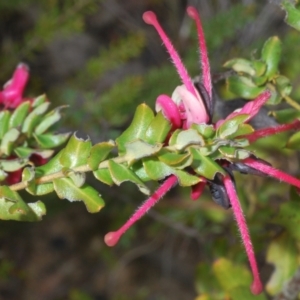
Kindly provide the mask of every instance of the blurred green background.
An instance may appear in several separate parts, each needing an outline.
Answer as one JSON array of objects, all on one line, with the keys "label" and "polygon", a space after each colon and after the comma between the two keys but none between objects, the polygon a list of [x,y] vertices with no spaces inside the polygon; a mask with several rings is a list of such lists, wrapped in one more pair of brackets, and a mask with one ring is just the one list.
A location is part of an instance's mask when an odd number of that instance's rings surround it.
[{"label": "blurred green background", "polygon": [[[292,79],[294,99],[300,99],[300,52],[299,33],[284,24],[284,12],[274,3],[256,0],[199,0],[192,1],[152,0],[128,1],[114,0],[0,0],[0,84],[4,85],[20,60],[29,64],[31,72],[31,79],[26,91],[28,97],[46,93],[53,105],[69,104],[59,131],[78,131],[83,136],[89,135],[94,142],[116,138],[129,123],[137,105],[144,102],[153,107],[157,96],[162,93],[170,94],[181,82],[159,38],[153,29],[142,22],[142,13],[150,9],[156,12],[161,23],[181,55],[192,77],[200,74],[198,45],[194,23],[186,16],[185,9],[189,4],[197,7],[203,22],[213,75],[224,72],[223,63],[234,57],[250,57],[258,53],[267,37],[277,35],[283,40],[282,73]],[[117,188],[109,188],[89,178],[106,200],[106,207],[96,215],[89,214],[82,203],[72,203],[49,197],[45,201],[49,212],[42,222],[33,224],[2,221],[0,228],[0,299],[49,300],[67,299],[72,300],[119,300],[136,299],[159,300],[203,299],[225,299],[227,282],[218,275],[218,264],[226,263],[230,274],[231,263],[245,269],[245,285],[248,289],[247,259],[232,214],[213,204],[208,192],[195,202],[189,200],[189,190],[175,189],[129,231],[115,248],[108,248],[103,241],[104,233],[119,228],[144,198],[133,185],[127,184]],[[240,175],[236,177],[239,196],[245,210],[263,281],[267,283],[274,271],[269,253],[286,260],[278,275],[281,279],[294,273],[298,263],[300,234],[294,229],[300,217],[287,200],[296,197],[287,185],[278,183],[273,180]],[[299,155],[293,152],[274,148],[286,135],[262,141],[257,152],[271,163],[295,175],[299,173]],[[215,86],[222,97],[230,97],[222,81]],[[281,286],[283,279],[270,285],[268,291],[275,294]],[[294,211],[293,224],[289,216],[290,211]],[[271,245],[281,248],[272,252]],[[244,271],[236,272],[238,278]]]}]

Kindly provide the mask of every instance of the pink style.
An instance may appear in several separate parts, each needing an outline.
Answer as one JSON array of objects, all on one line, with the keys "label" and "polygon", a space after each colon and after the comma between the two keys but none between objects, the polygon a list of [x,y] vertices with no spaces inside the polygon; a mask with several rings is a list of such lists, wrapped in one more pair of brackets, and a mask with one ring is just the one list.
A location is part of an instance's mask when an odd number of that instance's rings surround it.
[{"label": "pink style", "polygon": [[[210,122],[213,103],[212,84],[211,79],[210,68],[204,35],[199,15],[194,7],[188,7],[187,12],[190,17],[194,19],[197,27],[200,52],[200,59],[202,70],[202,83],[203,88],[200,95],[174,47],[169,39],[161,27],[154,13],[150,11],[144,13],[143,18],[146,23],[153,26],[160,36],[175,66],[183,84],[177,87],[171,98],[167,95],[161,95],[157,98],[156,107],[156,111],[162,111],[164,115],[173,125],[173,130],[177,128],[187,129],[194,123],[201,124]],[[242,167],[244,172],[259,175],[271,176],[285,182],[300,188],[300,180],[291,176],[272,167],[263,161],[252,156],[238,163],[217,161],[222,167],[226,168],[228,175],[222,177],[222,184],[230,202],[228,208],[231,207],[237,223],[249,262],[253,277],[253,282],[251,286],[251,290],[253,294],[257,294],[261,293],[263,289],[254,252],[245,218],[237,195],[233,176],[231,171],[237,170]],[[117,231],[108,233],[105,237],[105,242],[108,246],[112,246],[116,245],[121,236],[168,192],[173,187],[179,182],[175,175],[170,175],[163,183],[154,193],[154,194],[143,203],[123,226]],[[254,100],[249,102],[237,112],[231,113],[226,119],[230,119],[240,114],[248,114],[247,122],[257,114],[261,108],[271,96],[270,92],[266,90],[262,93]],[[300,122],[297,120],[290,124],[280,125],[276,127],[258,130],[248,135],[244,136],[250,143],[255,141],[260,138],[300,127]],[[207,182],[206,178],[202,178],[201,182],[192,187],[191,199],[195,199],[199,198]],[[217,128],[226,120],[219,120],[214,126]]]}]

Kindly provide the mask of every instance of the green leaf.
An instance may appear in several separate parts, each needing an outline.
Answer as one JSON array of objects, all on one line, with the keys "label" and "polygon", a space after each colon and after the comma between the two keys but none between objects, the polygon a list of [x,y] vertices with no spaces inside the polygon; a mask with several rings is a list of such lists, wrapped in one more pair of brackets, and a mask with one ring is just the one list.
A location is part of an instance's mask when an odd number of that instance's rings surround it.
[{"label": "green leaf", "polygon": [[151,122],[145,133],[143,140],[151,144],[163,143],[165,140],[172,127],[172,124],[163,116],[162,112],[158,112],[154,119]]},{"label": "green leaf", "polygon": [[272,112],[272,116],[274,116],[278,122],[282,124],[283,123],[288,123],[293,121],[297,118],[300,118],[300,111],[298,111],[293,108],[286,108],[288,109],[283,109],[276,111]]},{"label": "green leaf", "polygon": [[251,275],[247,268],[245,266],[241,265],[234,265],[230,260],[223,258],[219,258],[213,265],[213,271],[219,282],[222,288],[228,291],[241,286],[248,287],[249,290],[249,288],[252,280]]},{"label": "green leaf", "polygon": [[150,179],[155,180],[155,181],[163,179],[168,176],[172,174],[173,174],[173,169],[167,165],[160,161],[156,158],[146,158],[144,159],[143,160],[143,165],[146,172]]},{"label": "green leaf", "polygon": [[201,155],[199,151],[197,149],[191,148],[190,150],[193,157],[193,160],[192,167],[196,173],[206,178],[210,179],[214,179],[216,173],[218,172],[224,175],[226,175],[226,174],[222,167],[218,165],[215,161],[210,158],[206,156]]},{"label": "green leaf", "polygon": [[[178,129],[176,130],[172,133],[170,138],[169,140],[169,144],[170,146],[174,146],[176,144],[177,138],[180,132],[184,131],[182,130]],[[192,127],[194,125],[193,123]]]},{"label": "green leaf", "polygon": [[137,108],[133,119],[131,124],[129,126],[116,140],[117,145],[119,150],[119,152],[121,155],[125,153],[126,150],[125,145],[128,143],[138,139],[143,139],[148,128],[150,124],[154,118],[154,114],[152,110],[145,104],[140,104]]},{"label": "green leaf", "polygon": [[[58,172],[62,170],[62,166],[60,162],[60,158],[63,150],[62,149],[57,155],[52,158],[45,164],[36,168],[35,167],[36,178],[37,178],[48,175]],[[30,184],[27,190],[30,193],[34,195],[44,195],[49,193],[53,191],[54,187],[52,182],[49,182],[45,183],[35,183],[35,185]],[[25,177],[21,180],[25,181],[29,178],[30,178],[29,174],[26,173]],[[25,167],[24,172],[26,169]]]},{"label": "green leaf", "polygon": [[28,134],[30,137],[34,129],[42,118],[42,116],[47,110],[50,104],[50,102],[45,102],[38,106],[32,111],[28,114],[23,123],[22,130],[22,132]]},{"label": "green leaf", "polygon": [[36,172],[38,175],[39,176],[47,175],[55,173],[61,171],[63,166],[62,165],[60,161],[63,150],[62,150],[58,153],[45,164],[36,168]]},{"label": "green leaf", "polygon": [[86,180],[86,174],[81,172],[68,172],[68,177],[72,179],[73,183],[78,187],[82,187]]},{"label": "green leaf", "polygon": [[115,183],[114,182],[111,175],[110,171],[107,169],[100,169],[98,170],[93,172],[93,174],[97,180],[101,181],[102,182],[107,185],[111,186]]},{"label": "green leaf", "polygon": [[27,221],[37,221],[41,220],[42,216],[45,215],[46,211],[45,207],[43,203],[39,201],[35,203],[28,203],[24,202],[18,193],[9,189],[9,187],[5,186],[0,186],[0,219],[4,220]]},{"label": "green leaf", "polygon": [[252,60],[252,65],[255,70],[256,76],[258,77],[262,76],[265,72],[267,67],[265,62],[258,60],[254,60],[253,62]]},{"label": "green leaf", "polygon": [[143,162],[141,161],[139,161],[135,163],[130,167],[133,172],[144,182],[151,181],[151,179],[146,172],[146,170],[144,168]]},{"label": "green leaf", "polygon": [[257,97],[265,88],[256,86],[252,80],[246,77],[242,76],[232,76],[227,79],[226,84],[227,87],[230,92],[240,97],[247,99],[253,99]]},{"label": "green leaf", "polygon": [[268,248],[267,253],[267,262],[274,265],[275,269],[273,273],[266,286],[266,290],[267,290],[269,294],[274,295],[281,291],[286,281],[288,281],[296,271],[298,267],[297,251],[297,247],[295,241],[287,234],[282,234],[272,241]]},{"label": "green leaf", "polygon": [[17,127],[22,125],[29,111],[30,107],[30,101],[26,101],[22,103],[13,111],[9,121],[9,128]]},{"label": "green leaf", "polygon": [[0,141],[7,132],[9,128],[9,123],[10,117],[11,115],[9,111],[5,110],[0,112]]},{"label": "green leaf", "polygon": [[179,153],[170,152],[165,149],[162,149],[159,154],[158,157],[159,160],[164,163],[170,166],[182,169],[190,165],[192,161],[192,157],[191,157],[190,153],[179,154]]},{"label": "green leaf", "polygon": [[175,169],[174,174],[177,178],[180,186],[187,187],[192,186],[202,181],[202,179],[198,176],[192,175],[184,171],[180,170],[176,170]]},{"label": "green leaf", "polygon": [[68,139],[70,135],[70,133],[65,133],[61,134],[45,134],[39,135],[33,134],[33,136],[40,147],[44,149],[55,148],[65,143]]},{"label": "green leaf", "polygon": [[32,103],[32,107],[35,108],[46,102],[47,99],[45,94],[43,94],[41,95],[37,97],[36,97]]},{"label": "green leaf", "polygon": [[129,164],[131,164],[140,159],[146,157],[152,156],[160,151],[163,146],[163,144],[157,144],[153,145],[145,142],[141,140],[136,140],[126,144],[125,147],[126,151],[125,152],[126,159],[127,159]]},{"label": "green leaf", "polygon": [[295,150],[299,150],[300,148],[300,131],[298,132],[297,132],[291,136],[287,142],[286,147],[286,148]]},{"label": "green leaf", "polygon": [[65,148],[63,150],[60,159],[61,164],[65,167],[71,169],[75,167],[80,166],[87,164],[87,161],[90,155],[91,147],[92,149],[92,144],[89,138],[86,140],[79,138],[76,137],[76,134],[73,134],[67,144]]},{"label": "green leaf", "polygon": [[225,146],[221,146],[218,150],[224,157],[229,159],[230,160],[239,159],[237,160],[244,159],[248,158],[251,154],[251,152],[243,149],[237,149],[233,147]]},{"label": "green leaf", "polygon": [[18,157],[23,158],[27,158],[31,156],[33,154],[37,154],[43,158],[47,159],[48,158],[52,157],[54,150],[50,150],[44,149],[46,150],[33,149],[25,147],[18,147],[14,149],[14,152]]},{"label": "green leaf", "polygon": [[[37,195],[36,190],[35,174],[35,170],[34,167],[31,167],[29,166],[25,168],[24,169],[22,173],[22,182],[26,182],[26,191],[33,195]],[[54,190],[52,189],[50,192],[51,192]]]},{"label": "green leaf", "polygon": [[247,114],[241,114],[234,116],[234,117],[227,120],[218,128],[217,132],[217,136],[218,136],[222,139],[224,139],[231,136],[234,136],[235,134],[238,130],[240,125],[244,123],[249,117],[249,115]]},{"label": "green leaf", "polygon": [[254,128],[251,125],[247,124],[241,124],[237,127],[239,128],[235,131],[236,132],[228,136],[228,138],[232,139],[238,137],[238,136],[242,136],[250,134],[254,132]]},{"label": "green leaf", "polygon": [[263,47],[261,56],[262,60],[266,63],[267,67],[267,69],[265,75],[266,76],[270,79],[271,79],[275,76],[274,75],[278,73],[278,67],[281,56],[281,42],[277,36],[275,36],[270,38],[265,42]]},{"label": "green leaf", "polygon": [[198,130],[196,131],[205,138],[208,139],[208,138],[212,138],[215,134],[215,130],[213,125],[203,124],[192,124],[191,126],[191,130],[192,129]]},{"label": "green leaf", "polygon": [[254,76],[256,73],[255,69],[254,69],[251,61],[241,58],[236,58],[226,62],[223,66],[223,67],[228,68],[230,68],[237,72],[240,72],[248,74],[252,76]]},{"label": "green leaf", "polygon": [[13,149],[14,145],[15,141],[16,142],[20,135],[20,131],[15,128],[11,128],[5,133],[2,139],[0,148],[2,153],[3,153],[6,155],[10,155]]},{"label": "green leaf", "polygon": [[286,15],[285,22],[292,27],[300,31],[300,13],[299,9],[296,8],[294,4],[291,3],[291,1],[285,0],[281,1],[281,5],[286,12]]},{"label": "green leaf", "polygon": [[276,87],[281,96],[284,97],[289,96],[292,90],[292,86],[290,80],[286,77],[281,75],[277,77],[276,77],[275,81],[276,83]]},{"label": "green leaf", "polygon": [[87,210],[91,213],[96,213],[104,206],[104,202],[102,198],[99,194],[95,189],[88,185],[84,185],[81,187],[76,186],[72,180],[67,178],[61,178],[53,180],[55,190],[59,198],[68,200],[72,202],[75,201],[83,201],[86,206]]},{"label": "green leaf", "polygon": [[203,146],[205,145],[205,142],[202,136],[194,129],[186,129],[188,130],[184,130],[178,133],[176,141],[176,144],[173,146],[178,150],[182,150],[188,146],[194,145]]},{"label": "green leaf", "polygon": [[34,131],[36,135],[38,135],[42,134],[54,124],[60,120],[61,118],[61,112],[60,114],[61,109],[65,108],[67,106],[60,106],[55,109],[47,114],[43,119],[36,127]]},{"label": "green leaf", "polygon": [[12,159],[8,160],[6,159],[0,160],[0,169],[1,169],[7,172],[13,172],[18,170],[25,166],[28,162],[28,159],[24,158],[20,159],[21,158],[15,158],[17,159]]},{"label": "green leaf", "polygon": [[266,87],[271,93],[271,97],[268,99],[267,104],[272,105],[277,105],[282,101],[282,97],[276,87],[273,83],[268,83],[267,82]]},{"label": "green leaf", "polygon": [[151,194],[149,189],[141,180],[136,174],[127,167],[121,164],[116,163],[112,160],[111,159],[108,163],[111,176],[115,184],[119,185],[125,181],[129,181],[135,183],[141,192],[147,195]]},{"label": "green leaf", "polygon": [[5,180],[7,177],[9,175],[0,168],[0,182]]},{"label": "green leaf", "polygon": [[108,141],[110,142],[105,142],[99,143],[95,145],[91,148],[90,156],[88,159],[88,164],[90,168],[94,171],[98,169],[99,164],[107,158],[112,149],[116,146],[114,142],[112,141]]}]

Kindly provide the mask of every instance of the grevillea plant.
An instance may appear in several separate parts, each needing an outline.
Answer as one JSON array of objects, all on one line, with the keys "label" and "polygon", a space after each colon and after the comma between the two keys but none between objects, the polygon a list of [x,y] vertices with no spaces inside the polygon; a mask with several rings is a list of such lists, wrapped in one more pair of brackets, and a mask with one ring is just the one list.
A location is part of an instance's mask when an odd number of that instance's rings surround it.
[{"label": "grevillea plant", "polygon": [[[22,64],[18,66],[11,81],[6,85],[0,95],[0,100],[4,109],[0,112],[1,168],[3,184],[0,188],[0,219],[32,221],[38,220],[45,212],[45,205],[40,201],[31,204],[23,201],[18,191],[24,189],[34,197],[54,192],[60,197],[73,201],[83,201],[89,212],[97,212],[104,206],[104,201],[97,191],[86,182],[85,173],[91,171],[96,179],[109,186],[129,181],[135,184],[141,192],[147,195],[152,194],[145,182],[152,181],[160,182],[160,186],[136,211],[121,228],[104,236],[107,246],[115,246],[122,235],[170,190],[176,185],[191,187],[191,199],[195,200],[200,197],[205,186],[209,188],[213,200],[226,209],[232,209],[237,223],[253,275],[252,294],[259,294],[263,289],[246,221],[236,192],[234,172],[264,176],[269,176],[294,186],[300,189],[300,180],[273,167],[250,150],[249,146],[257,140],[277,133],[300,128],[300,121],[296,120],[276,127],[255,130],[249,122],[272,96],[272,91],[262,88],[254,99],[230,114],[224,119],[213,122],[215,95],[212,85],[209,62],[203,30],[199,16],[195,8],[188,6],[187,13],[195,22],[197,28],[202,72],[201,80],[192,80],[172,44],[160,25],[154,13],[150,11],[144,13],[143,18],[145,22],[155,28],[169,53],[182,82],[180,86],[176,87],[172,95],[161,95],[157,97],[155,112],[144,103],[138,106],[131,124],[117,139],[92,145],[91,139],[82,139],[73,134],[64,148],[51,158],[52,150],[66,141],[68,134],[56,134],[48,129],[61,118],[60,107],[46,114],[49,104],[44,95],[35,99],[24,100],[22,95],[28,76],[27,67]],[[22,178],[12,183],[8,174],[22,170]],[[41,165],[33,161],[33,154],[43,158]],[[231,62],[226,67],[236,67],[236,63]],[[265,65],[264,70],[270,74],[269,65]]]}]

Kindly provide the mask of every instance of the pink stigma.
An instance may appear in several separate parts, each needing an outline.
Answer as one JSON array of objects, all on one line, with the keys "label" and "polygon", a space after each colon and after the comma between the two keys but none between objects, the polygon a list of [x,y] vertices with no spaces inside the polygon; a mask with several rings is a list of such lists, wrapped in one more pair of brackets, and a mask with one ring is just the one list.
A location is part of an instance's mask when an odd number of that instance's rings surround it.
[{"label": "pink stigma", "polygon": [[249,262],[252,271],[253,277],[253,282],[251,286],[251,291],[253,294],[257,294],[261,293],[263,288],[260,278],[257,265],[251,240],[243,212],[236,192],[235,187],[229,176],[225,176],[224,181],[225,187],[232,206],[233,211],[241,236]]},{"label": "pink stigma", "polygon": [[270,166],[260,162],[252,158],[247,158],[242,162],[249,166],[277,179],[283,181],[299,188],[300,188],[300,180],[288,174]]},{"label": "pink stigma", "polygon": [[143,18],[144,22],[154,27],[160,36],[166,48],[169,53],[174,64],[183,83],[186,87],[188,91],[194,95],[197,99],[197,94],[191,79],[190,78],[187,71],[182,62],[178,54],[174,48],[171,42],[167,36],[158,22],[156,15],[151,11],[148,11],[143,14]]},{"label": "pink stigma", "polygon": [[117,233],[119,232],[109,232],[109,233],[105,235],[104,239],[105,243],[107,246],[111,247],[115,246],[118,242],[121,236],[121,235]]},{"label": "pink stigma", "polygon": [[147,213],[147,211],[157,203],[178,181],[176,176],[172,175],[171,176],[167,178],[164,182],[153,194],[153,195],[144,202],[130,218],[120,229],[114,232],[110,232],[106,234],[104,240],[107,245],[111,247],[116,245],[122,235],[137,221],[143,216]]},{"label": "pink stigma", "polygon": [[200,53],[200,60],[202,68],[202,78],[203,84],[211,99],[212,95],[212,87],[210,70],[210,66],[208,57],[206,44],[203,30],[199,14],[195,8],[191,6],[187,8],[187,12],[190,17],[195,20],[197,28],[199,45]]}]

